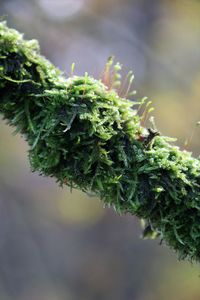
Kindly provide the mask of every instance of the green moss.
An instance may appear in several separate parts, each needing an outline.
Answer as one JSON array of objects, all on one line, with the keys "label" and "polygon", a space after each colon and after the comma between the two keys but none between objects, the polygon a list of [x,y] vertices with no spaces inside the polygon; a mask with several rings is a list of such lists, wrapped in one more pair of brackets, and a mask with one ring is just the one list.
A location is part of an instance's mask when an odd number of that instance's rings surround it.
[{"label": "green moss", "polygon": [[[50,62],[40,55],[37,41],[25,41],[22,35],[16,31],[7,27],[6,23],[0,22],[0,111],[4,118],[24,136],[30,146],[29,157],[33,172],[37,171],[42,175],[55,177],[59,184],[66,184],[72,187],[78,188],[86,192],[93,192],[101,198],[106,205],[113,206],[119,213],[130,213],[144,219],[146,223],[144,235],[152,231],[162,239],[178,253],[179,257],[194,260],[200,260],[200,162],[185,151],[181,151],[176,147],[170,144],[167,138],[150,129],[146,131],[141,125],[141,119],[132,108],[133,103],[126,99],[120,98],[114,90],[110,90],[100,81],[96,80],[89,76],[65,78]],[[118,64],[116,69],[121,68]]]}]

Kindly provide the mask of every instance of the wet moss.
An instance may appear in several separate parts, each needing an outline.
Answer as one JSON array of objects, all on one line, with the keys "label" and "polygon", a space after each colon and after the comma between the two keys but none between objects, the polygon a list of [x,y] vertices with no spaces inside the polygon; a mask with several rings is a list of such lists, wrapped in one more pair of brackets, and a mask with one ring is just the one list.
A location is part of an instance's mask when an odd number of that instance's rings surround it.
[{"label": "wet moss", "polygon": [[67,185],[88,192],[93,192],[101,198],[106,205],[113,206],[118,213],[130,213],[144,219],[146,224],[144,231],[144,237],[147,231],[157,235],[178,253],[179,258],[187,258],[191,260],[200,260],[200,162],[189,153],[174,146],[166,138],[151,129],[145,130],[141,125],[141,119],[132,108],[132,102],[119,96],[113,89],[109,90],[100,80],[96,80],[86,74],[82,77],[74,76],[68,79],[46,59],[40,55],[38,43],[34,41],[26,41],[20,33],[7,27],[6,22],[0,22],[0,112],[10,125],[15,127],[17,132],[23,134],[29,145],[29,159],[33,171],[37,171],[42,175],[55,177],[60,185]]}]

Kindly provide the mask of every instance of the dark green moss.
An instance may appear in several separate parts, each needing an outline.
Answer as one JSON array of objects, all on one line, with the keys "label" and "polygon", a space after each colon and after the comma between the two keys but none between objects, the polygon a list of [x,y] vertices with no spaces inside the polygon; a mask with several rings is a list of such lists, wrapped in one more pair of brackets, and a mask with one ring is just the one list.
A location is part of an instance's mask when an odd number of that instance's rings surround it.
[{"label": "dark green moss", "polygon": [[55,177],[59,184],[66,184],[72,187],[78,188],[86,192],[93,192],[101,198],[106,205],[113,206],[119,213],[130,213],[146,220],[145,236],[152,232],[156,233],[172,248],[177,251],[180,258],[187,258],[200,261],[200,162],[185,151],[181,151],[176,147],[171,145],[167,139],[151,129],[147,131],[140,125],[141,119],[131,107],[133,103],[126,99],[120,98],[114,90],[110,90],[100,81],[96,80],[89,76],[65,78],[52,64],[39,54],[39,48],[36,41],[25,41],[17,31],[8,28],[6,24],[0,22],[0,112],[10,125],[15,126],[17,132],[22,133],[30,146],[29,155],[32,170],[37,171],[42,175]]}]

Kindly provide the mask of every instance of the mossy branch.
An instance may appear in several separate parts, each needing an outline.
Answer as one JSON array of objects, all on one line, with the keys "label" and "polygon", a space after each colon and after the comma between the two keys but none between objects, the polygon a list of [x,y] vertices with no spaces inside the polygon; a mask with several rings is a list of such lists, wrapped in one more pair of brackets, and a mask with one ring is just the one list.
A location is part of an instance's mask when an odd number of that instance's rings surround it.
[{"label": "mossy branch", "polygon": [[0,112],[9,124],[16,127],[16,132],[21,132],[30,146],[29,157],[33,171],[38,171],[42,175],[55,177],[61,185],[65,184],[82,190],[86,192],[93,192],[101,198],[106,205],[113,206],[119,213],[130,213],[145,220],[145,226],[144,235],[154,232],[178,253],[179,257],[194,260],[200,260],[200,161],[192,157],[190,153],[183,151],[169,143],[167,139],[151,129],[146,131],[141,125],[141,119],[132,108],[133,102],[121,97],[112,89],[108,89],[100,80],[96,80],[86,74],[82,77],[73,76],[67,79],[48,61],[40,55],[37,41],[25,41],[22,35],[16,31],[7,27],[6,23],[0,22]]}]

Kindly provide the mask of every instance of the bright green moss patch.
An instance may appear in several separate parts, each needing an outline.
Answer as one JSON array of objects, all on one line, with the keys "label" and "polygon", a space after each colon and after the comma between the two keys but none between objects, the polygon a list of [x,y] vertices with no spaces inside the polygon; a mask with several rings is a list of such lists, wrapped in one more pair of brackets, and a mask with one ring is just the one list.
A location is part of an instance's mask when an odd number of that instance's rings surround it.
[{"label": "bright green moss patch", "polygon": [[[5,23],[0,23],[0,111],[4,118],[24,136],[30,146],[29,155],[32,170],[37,171],[42,175],[55,177],[59,184],[65,184],[82,190],[86,192],[94,192],[108,205],[112,206],[120,213],[131,213],[145,220],[144,236],[148,236],[152,233],[165,240],[167,244],[177,252],[180,258],[186,258],[200,261],[200,162],[185,151],[181,151],[176,147],[170,144],[166,137],[160,135],[152,129],[146,130],[141,126],[141,119],[131,107],[134,103],[121,97],[112,89],[108,89],[101,81],[96,80],[89,76],[65,78],[52,64],[39,54],[39,48],[36,41],[25,41],[17,31],[8,28]],[[118,80],[117,71],[115,75]],[[119,64],[116,69],[120,68]]]}]

